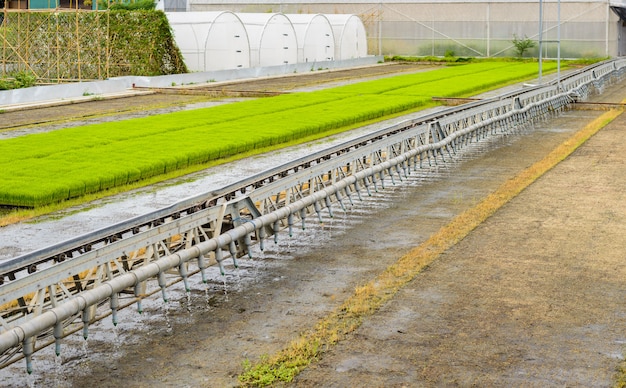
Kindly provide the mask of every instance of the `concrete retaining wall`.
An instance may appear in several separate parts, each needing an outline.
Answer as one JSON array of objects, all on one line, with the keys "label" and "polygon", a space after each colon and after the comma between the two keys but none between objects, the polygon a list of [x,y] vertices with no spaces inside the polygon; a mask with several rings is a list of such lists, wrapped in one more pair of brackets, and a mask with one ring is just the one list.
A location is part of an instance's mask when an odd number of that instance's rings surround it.
[{"label": "concrete retaining wall", "polygon": [[146,87],[163,88],[167,87],[215,82],[299,73],[305,73],[322,69],[337,69],[372,65],[382,61],[384,57],[374,56],[340,61],[329,61],[292,64],[281,66],[251,68],[169,75],[150,77],[126,76],[100,81],[84,82],[42,86],[20,89],[0,91],[0,110],[18,105],[41,104],[99,98],[103,96],[121,93],[126,93],[134,87]]}]

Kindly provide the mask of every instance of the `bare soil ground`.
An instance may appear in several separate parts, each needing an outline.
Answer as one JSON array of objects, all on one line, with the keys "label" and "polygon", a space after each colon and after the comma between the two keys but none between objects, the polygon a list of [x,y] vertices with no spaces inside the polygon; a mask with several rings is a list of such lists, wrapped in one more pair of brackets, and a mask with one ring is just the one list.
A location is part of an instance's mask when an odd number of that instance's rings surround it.
[{"label": "bare soil ground", "polygon": [[[433,65],[390,63],[351,69],[315,71],[308,74],[297,74],[255,79],[183,86],[167,88],[160,93],[132,95],[123,98],[107,99],[96,98],[92,101],[81,101],[77,103],[66,102],[61,106],[51,106],[34,109],[12,110],[0,111],[0,131],[45,124],[65,123],[69,121],[86,120],[95,117],[101,118],[106,115],[128,117],[150,113],[163,113],[176,110],[185,109],[187,105],[216,100],[221,98],[258,93],[282,93],[303,88],[313,88],[334,83],[341,83],[361,81],[369,78],[389,76],[400,73],[427,70]],[[142,89],[137,91],[143,93],[147,91]]]},{"label": "bare soil ground", "polygon": [[349,339],[324,356],[321,362],[298,377],[296,386],[343,386],[368,382],[368,386],[580,386],[589,387],[610,386],[626,344],[626,292],[623,281],[626,271],[622,264],[626,245],[624,240],[626,209],[624,186],[623,147],[615,145],[615,139],[624,135],[626,121],[622,119],[595,137],[582,149],[526,191],[433,264]]},{"label": "bare soil ground", "polygon": [[622,115],[596,135],[567,159],[531,186],[434,263],[352,336],[325,355],[320,362],[300,375],[294,385],[335,387],[354,386],[449,386],[604,387],[613,385],[617,366],[623,359],[626,340],[626,289],[623,283],[626,270],[622,264],[626,248],[626,207],[624,157],[626,147],[621,140],[626,132],[626,117]]},{"label": "bare soil ground", "polygon": [[[621,116],[435,262],[351,336],[326,353],[295,380],[294,386],[352,387],[495,386],[610,386],[615,368],[623,358],[623,347],[626,342],[626,304],[622,258],[626,250],[624,235],[626,212],[623,133],[626,129],[626,116]],[[293,239],[281,235],[279,242],[241,262],[238,271],[231,267],[224,278],[215,272],[206,286],[196,280],[189,296],[180,289],[170,290],[172,301],[166,305],[156,298],[146,302],[142,316],[130,309],[122,310],[117,328],[107,320],[91,327],[89,340],[84,342],[79,334],[64,341],[61,356],[56,358],[48,348],[34,356],[35,374],[26,377],[22,363],[0,372],[0,386],[107,387],[219,387],[236,386],[243,362],[276,352],[351,295],[356,287],[366,282],[448,222],[454,216],[471,207],[506,180],[538,160],[602,112],[571,111],[521,131],[478,144],[458,158],[414,175],[409,181],[379,192],[371,202],[359,203],[320,225],[313,220]],[[603,93],[602,101],[617,102],[624,99],[623,84]]]}]

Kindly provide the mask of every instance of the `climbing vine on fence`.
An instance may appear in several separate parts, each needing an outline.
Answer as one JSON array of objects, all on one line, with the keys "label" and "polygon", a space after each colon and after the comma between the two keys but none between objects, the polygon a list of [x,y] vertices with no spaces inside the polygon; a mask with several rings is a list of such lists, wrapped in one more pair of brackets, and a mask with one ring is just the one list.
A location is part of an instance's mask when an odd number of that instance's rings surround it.
[{"label": "climbing vine on fence", "polygon": [[10,74],[20,71],[32,73],[41,82],[61,82],[79,80],[104,79],[117,76],[132,75],[156,75],[182,73],[187,71],[178,48],[175,44],[169,24],[164,13],[159,11],[139,10],[135,11],[115,10],[94,12],[90,11],[76,10],[72,11],[38,12],[27,11],[5,12],[4,28],[0,28],[0,78],[5,78]]},{"label": "climbing vine on fence", "polygon": [[139,75],[156,75],[181,73],[187,71],[178,48],[175,44],[168,20],[163,12],[157,11],[137,10],[139,11],[110,11],[109,33],[110,45],[109,55],[120,65],[124,60],[128,69],[126,74]]}]

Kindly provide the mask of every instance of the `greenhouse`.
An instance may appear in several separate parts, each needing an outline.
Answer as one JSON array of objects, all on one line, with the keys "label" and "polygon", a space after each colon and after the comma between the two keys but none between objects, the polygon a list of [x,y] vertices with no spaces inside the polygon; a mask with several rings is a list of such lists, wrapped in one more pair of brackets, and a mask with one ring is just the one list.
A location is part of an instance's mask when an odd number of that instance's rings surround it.
[{"label": "greenhouse", "polygon": [[296,34],[298,45],[298,62],[316,62],[333,60],[335,56],[335,43],[333,29],[329,20],[325,15],[317,14],[288,14],[287,16],[292,23]]},{"label": "greenhouse", "polygon": [[[626,0],[383,0],[379,1],[359,0],[328,1],[298,0],[283,0],[279,2],[264,0],[158,0],[159,8],[168,11],[197,11],[278,14],[333,14],[356,15],[363,22],[369,55],[446,55],[483,57],[516,56],[515,37],[532,40],[536,45],[527,52],[527,56],[538,56],[539,45],[543,50],[543,57],[556,57],[558,52],[565,58],[620,56],[626,55]],[[98,1],[79,0],[75,2],[67,0],[13,0],[4,2],[7,9],[88,8],[96,9]],[[336,44],[335,50],[346,51]],[[344,58],[352,55],[342,54]]]},{"label": "greenhouse", "polygon": [[242,68],[250,68],[250,46],[246,30],[242,22],[233,12],[167,12],[167,17],[174,34],[175,41],[182,53],[185,63],[190,71],[207,71]]},{"label": "greenhouse", "polygon": [[253,13],[240,13],[236,15],[241,19],[249,37],[250,45],[250,62],[252,67],[263,66],[272,66],[297,63],[298,57],[298,50],[296,34],[292,24],[288,18],[283,14]]},{"label": "greenhouse", "polygon": [[[230,10],[234,12],[281,12],[287,14],[355,14],[363,21],[367,35],[367,43],[369,55],[446,55],[484,57],[515,56],[514,36],[531,39],[536,45],[525,55],[537,57],[541,39],[544,57],[556,57],[559,41],[561,56],[569,58],[619,56],[626,55],[626,1],[622,0],[393,0],[374,1],[350,0],[330,2],[321,2],[310,0],[256,1],[236,0],[189,0],[189,10]],[[542,16],[540,24],[540,8]]]},{"label": "greenhouse", "polygon": [[201,11],[199,12],[166,12],[178,46],[190,71],[208,71],[255,67],[279,66],[287,64],[310,63],[367,57],[367,42],[364,25],[356,15],[293,14],[269,13],[235,13],[227,11]]},{"label": "greenhouse", "polygon": [[335,38],[335,58],[339,60],[358,58],[367,56],[367,41],[365,28],[360,18],[355,15],[331,14],[327,16],[332,26]]}]

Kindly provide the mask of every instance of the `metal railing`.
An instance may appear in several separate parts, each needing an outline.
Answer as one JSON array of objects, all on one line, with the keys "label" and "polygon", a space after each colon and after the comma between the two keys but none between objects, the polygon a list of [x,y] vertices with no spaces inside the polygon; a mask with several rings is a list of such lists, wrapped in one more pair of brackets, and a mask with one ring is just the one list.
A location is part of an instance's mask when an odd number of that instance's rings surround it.
[{"label": "metal railing", "polygon": [[[37,350],[55,343],[58,355],[62,337],[81,329],[86,339],[90,324],[110,313],[116,325],[118,309],[137,303],[140,312],[142,298],[160,291],[164,300],[168,299],[167,288],[172,282],[183,281],[188,291],[188,277],[199,273],[206,282],[206,269],[211,265],[218,265],[223,274],[226,260],[237,267],[237,259],[250,253],[251,245],[260,244],[260,249],[269,237],[277,238],[285,230],[291,235],[296,224],[304,227],[307,217],[321,218],[323,211],[333,216],[333,207],[344,208],[347,201],[362,200],[387,182],[405,179],[415,169],[445,161],[467,144],[526,125],[538,118],[562,110],[576,99],[585,98],[591,90],[622,76],[626,68],[626,60],[612,60],[575,72],[556,83],[530,87],[493,98],[474,102],[402,122],[285,164],[213,192],[200,194],[154,212],[0,263],[0,328],[0,368],[25,356],[28,371],[32,370],[31,355]],[[124,304],[120,304],[120,295],[127,297]]]}]

